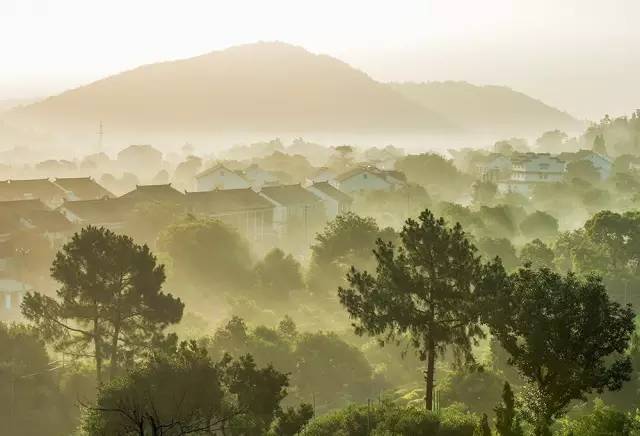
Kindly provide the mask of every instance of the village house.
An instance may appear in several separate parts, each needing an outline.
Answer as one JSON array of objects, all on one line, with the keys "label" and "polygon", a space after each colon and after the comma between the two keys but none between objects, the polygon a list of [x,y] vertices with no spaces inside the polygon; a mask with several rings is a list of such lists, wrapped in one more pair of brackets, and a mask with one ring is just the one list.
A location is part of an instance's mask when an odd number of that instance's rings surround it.
[{"label": "village house", "polygon": [[312,221],[317,221],[324,212],[324,208],[320,198],[299,184],[293,184],[291,185],[285,185],[265,187],[259,193],[261,196],[269,201],[275,206],[273,216],[274,229],[279,236],[286,234],[288,230],[288,226],[298,224],[305,226]]},{"label": "village house", "polygon": [[64,201],[66,192],[60,187],[48,179],[31,179],[27,180],[9,180],[0,182],[0,201],[30,200],[37,199],[41,201],[49,207],[54,208],[60,205]]},{"label": "village house", "polygon": [[209,191],[217,189],[221,190],[230,189],[243,189],[252,187],[251,183],[241,172],[230,170],[222,164],[218,164],[196,175],[196,183],[197,191]]},{"label": "village house", "polygon": [[134,206],[134,202],[130,200],[119,198],[106,198],[102,199],[94,200],[66,201],[57,209],[70,221],[80,227],[91,225],[107,228],[114,231],[121,229],[131,213]]},{"label": "village house", "polygon": [[262,241],[273,239],[275,235],[273,226],[274,204],[260,195],[250,188],[230,189],[199,192],[189,192],[185,193],[187,209],[192,214],[218,219],[235,228],[250,241]]},{"label": "village house", "polygon": [[551,183],[563,181],[566,166],[566,162],[559,158],[546,153],[526,153],[512,157],[512,168],[511,175],[508,179],[497,182],[499,192],[504,193],[514,192],[526,196],[530,196],[535,186],[542,183]]},{"label": "village house", "polygon": [[307,187],[307,189],[322,199],[324,206],[327,219],[333,219],[338,215],[343,214],[350,211],[353,201],[352,197],[339,190],[328,182],[324,181],[315,183]]},{"label": "village house", "polygon": [[333,183],[337,183],[335,182],[337,175],[335,172],[331,170],[327,167],[322,167],[317,169],[314,173],[308,180],[311,183],[326,182]]},{"label": "village house", "polygon": [[613,166],[613,162],[607,157],[590,150],[584,149],[576,152],[567,152],[559,154],[558,157],[567,163],[585,160],[590,161],[600,174],[600,179],[605,180],[609,178],[612,172]]},{"label": "village house", "polygon": [[342,191],[348,194],[360,192],[379,191],[392,191],[406,185],[406,180],[404,174],[398,171],[391,171],[381,170],[372,166],[365,166],[352,169],[340,175],[336,179],[337,187]]},{"label": "village house", "polygon": [[508,156],[497,153],[492,153],[480,160],[477,165],[477,170],[482,180],[496,183],[501,180],[509,179],[512,171],[512,159]]},{"label": "village house", "polygon": [[159,203],[179,205],[184,204],[185,199],[184,194],[171,186],[171,184],[157,184],[155,185],[136,185],[135,189],[121,196],[120,199],[126,199],[137,205],[144,203]]},{"label": "village house", "polygon": [[57,211],[49,209],[46,205],[39,200],[16,200],[14,201],[4,201],[0,202],[0,214],[7,220],[13,220],[13,229],[12,234],[22,231],[38,233],[46,237],[52,247],[56,247],[66,238],[68,234],[73,228],[73,224]]},{"label": "village house", "polygon": [[114,195],[90,177],[78,177],[76,178],[57,178],[52,182],[61,188],[65,191],[65,199],[70,201],[87,200],[93,200],[105,198],[114,198]]}]

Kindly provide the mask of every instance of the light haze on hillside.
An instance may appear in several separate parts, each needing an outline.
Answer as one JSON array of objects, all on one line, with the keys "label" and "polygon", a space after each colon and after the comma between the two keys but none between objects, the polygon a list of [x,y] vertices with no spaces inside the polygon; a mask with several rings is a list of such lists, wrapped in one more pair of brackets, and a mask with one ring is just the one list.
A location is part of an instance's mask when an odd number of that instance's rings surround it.
[{"label": "light haze on hillside", "polygon": [[615,116],[632,112],[640,97],[640,88],[635,83],[640,73],[640,57],[636,49],[640,36],[634,26],[640,11],[640,3],[633,0],[596,1],[592,0],[488,1],[351,1],[297,2],[292,0],[215,2],[190,0],[181,2],[141,0],[134,2],[119,0],[107,2],[71,0],[3,0],[0,4],[0,40],[4,41],[0,74],[0,100],[48,96],[142,64],[188,57],[235,45],[263,40],[278,40],[302,46],[312,51],[336,56],[380,81],[422,81],[464,80],[472,83],[509,86],[582,119],[599,119],[604,112]]}]

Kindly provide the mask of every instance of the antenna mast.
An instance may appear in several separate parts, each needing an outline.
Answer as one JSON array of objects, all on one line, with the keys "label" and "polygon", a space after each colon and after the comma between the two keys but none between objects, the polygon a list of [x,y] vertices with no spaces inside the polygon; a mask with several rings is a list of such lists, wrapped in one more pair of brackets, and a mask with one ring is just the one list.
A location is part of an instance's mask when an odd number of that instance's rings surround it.
[{"label": "antenna mast", "polygon": [[104,135],[103,124],[101,120],[99,124],[98,139],[99,139],[98,146],[100,153],[103,149],[103,137]]}]

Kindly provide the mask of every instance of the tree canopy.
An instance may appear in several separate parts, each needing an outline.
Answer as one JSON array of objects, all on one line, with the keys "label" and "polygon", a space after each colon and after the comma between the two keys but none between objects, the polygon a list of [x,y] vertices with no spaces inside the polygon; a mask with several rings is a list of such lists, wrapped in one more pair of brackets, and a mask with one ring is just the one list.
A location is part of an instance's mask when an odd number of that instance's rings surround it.
[{"label": "tree canopy", "polygon": [[417,221],[408,219],[400,234],[401,244],[397,247],[391,242],[377,241],[374,252],[377,264],[376,275],[353,268],[348,274],[349,287],[339,289],[339,298],[353,320],[356,333],[382,336],[389,340],[407,334],[422,359],[427,361],[425,375],[426,387],[425,404],[430,411],[433,406],[433,389],[436,355],[440,354],[449,346],[453,346],[466,360],[472,360],[471,345],[475,337],[481,335],[474,297],[474,290],[479,283],[483,268],[474,246],[470,243],[460,225],[449,227],[442,218],[436,219],[429,210],[424,210]]},{"label": "tree canopy", "polygon": [[182,317],[183,303],[161,289],[165,279],[164,266],[156,264],[156,259],[146,245],[136,245],[130,237],[116,234],[107,229],[90,226],[81,230],[57,254],[51,269],[52,276],[60,285],[55,298],[36,292],[27,294],[22,305],[23,315],[35,324],[48,342],[53,343],[57,349],[78,357],[93,355],[98,382],[103,381],[103,363],[109,361],[109,379],[115,378],[123,364],[128,364],[146,350],[161,343],[164,339],[163,331],[167,326],[178,322]]}]

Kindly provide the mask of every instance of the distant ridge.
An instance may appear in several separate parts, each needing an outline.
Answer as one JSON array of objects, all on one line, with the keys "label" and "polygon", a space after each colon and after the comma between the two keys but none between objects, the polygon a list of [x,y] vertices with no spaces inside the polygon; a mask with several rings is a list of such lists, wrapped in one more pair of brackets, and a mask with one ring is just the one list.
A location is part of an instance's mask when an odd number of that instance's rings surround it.
[{"label": "distant ridge", "polygon": [[394,83],[390,85],[406,97],[419,103],[427,109],[436,110],[445,117],[455,120],[458,124],[468,130],[477,131],[496,131],[514,134],[540,133],[545,130],[558,129],[573,130],[583,128],[582,123],[568,114],[524,94],[503,86],[477,86],[466,82],[456,81],[446,81],[444,82],[409,83]]},{"label": "distant ridge", "polygon": [[330,133],[423,133],[452,134],[482,132],[505,134],[540,133],[544,130],[577,128],[581,124],[569,115],[521,93],[500,86],[477,86],[462,82],[443,82],[388,84],[377,82],[364,73],[333,57],[313,54],[300,47],[278,42],[260,42],[230,48],[186,59],[144,65],[34,103],[12,109],[1,116],[8,126],[45,133],[66,140],[82,136],[84,141],[95,141],[100,121],[106,126],[109,135],[129,139],[198,136],[206,138],[229,133],[285,133],[302,135],[308,132]]},{"label": "distant ridge", "polygon": [[364,73],[332,57],[312,54],[302,48],[282,43],[262,42],[234,47],[187,59],[145,65],[63,93],[34,104],[10,111],[9,118],[55,129],[74,129],[101,120],[113,130],[133,130],[218,132],[228,130],[257,131],[350,131],[449,130],[454,125],[440,115],[401,95],[387,85],[376,82]]}]

